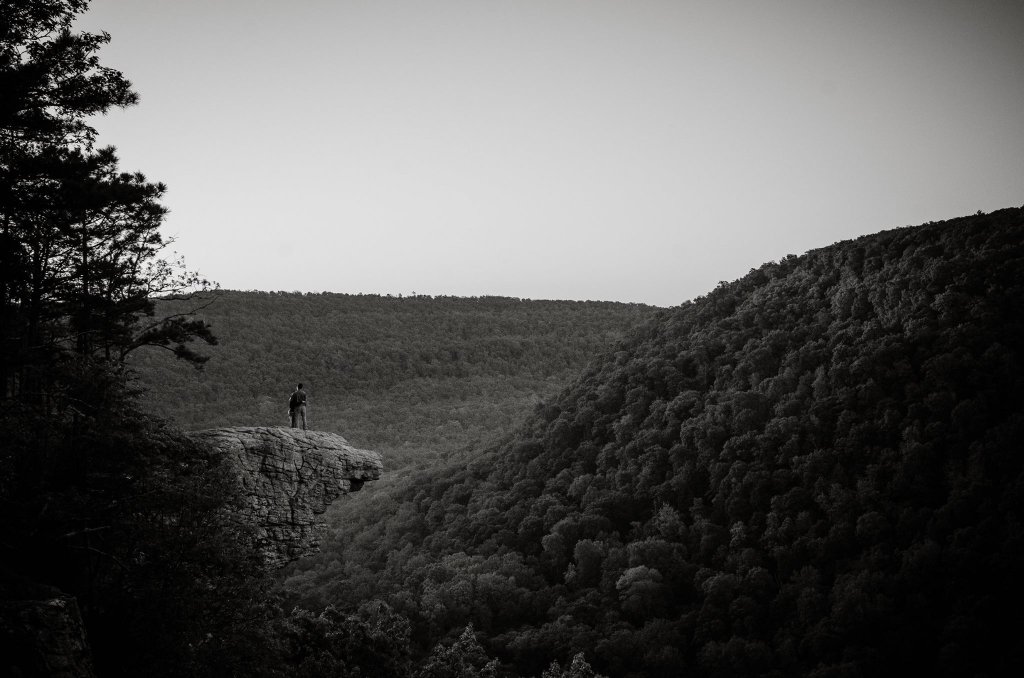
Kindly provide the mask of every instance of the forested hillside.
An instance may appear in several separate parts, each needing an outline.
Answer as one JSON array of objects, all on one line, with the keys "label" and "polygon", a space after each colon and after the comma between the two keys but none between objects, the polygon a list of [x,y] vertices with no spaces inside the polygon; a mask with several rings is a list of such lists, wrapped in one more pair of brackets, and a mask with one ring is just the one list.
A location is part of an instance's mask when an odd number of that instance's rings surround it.
[{"label": "forested hillside", "polygon": [[376,597],[411,621],[411,639],[423,650],[473,624],[489,651],[522,675],[538,675],[553,658],[563,662],[581,650],[596,670],[614,676],[730,676],[1011,675],[1024,657],[1012,623],[1021,609],[1024,556],[1024,481],[1020,443],[1024,438],[1024,209],[1009,210],[889,231],[772,262],[683,306],[661,312],[558,396],[537,407],[519,433],[467,463],[420,472],[408,484],[354,501],[321,555],[298,563],[285,584],[305,604],[353,608]]},{"label": "forested hillside", "polygon": [[[221,292],[199,317],[211,325],[220,343],[204,350],[210,357],[202,372],[162,358],[158,351],[139,352],[133,362],[149,409],[188,430],[220,426],[287,425],[287,398],[297,382],[303,382],[309,395],[309,427],[340,433],[356,445],[385,453],[386,468],[393,469],[409,461],[424,463],[453,450],[488,445],[495,434],[521,421],[535,404],[557,392],[631,327],[652,315],[656,309],[644,305],[603,302],[539,301],[492,297],[473,298],[246,292]],[[194,301],[163,301],[158,310],[166,315],[195,305]]]}]

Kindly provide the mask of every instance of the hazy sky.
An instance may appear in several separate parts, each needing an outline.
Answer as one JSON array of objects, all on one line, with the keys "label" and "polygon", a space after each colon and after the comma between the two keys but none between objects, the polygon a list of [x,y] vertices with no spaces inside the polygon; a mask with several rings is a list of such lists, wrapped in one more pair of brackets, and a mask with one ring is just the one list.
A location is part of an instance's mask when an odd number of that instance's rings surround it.
[{"label": "hazy sky", "polygon": [[905,1],[406,0],[95,0],[78,26],[114,35],[101,60],[127,74],[142,97],[141,105],[95,120],[103,142],[117,146],[124,167],[168,184],[166,232],[189,265],[231,289],[478,295],[636,301],[668,306],[696,297],[766,261],[879,230],[1024,204],[1024,3],[1019,0]]}]

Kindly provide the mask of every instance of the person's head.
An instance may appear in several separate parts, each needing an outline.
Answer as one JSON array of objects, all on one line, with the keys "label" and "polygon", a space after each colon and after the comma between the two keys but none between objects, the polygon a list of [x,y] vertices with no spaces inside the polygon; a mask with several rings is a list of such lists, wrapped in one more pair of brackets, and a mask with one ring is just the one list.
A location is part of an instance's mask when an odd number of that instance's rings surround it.
[{"label": "person's head", "polygon": [[297,388],[301,390],[303,388],[303,384],[302,383],[298,383]]}]

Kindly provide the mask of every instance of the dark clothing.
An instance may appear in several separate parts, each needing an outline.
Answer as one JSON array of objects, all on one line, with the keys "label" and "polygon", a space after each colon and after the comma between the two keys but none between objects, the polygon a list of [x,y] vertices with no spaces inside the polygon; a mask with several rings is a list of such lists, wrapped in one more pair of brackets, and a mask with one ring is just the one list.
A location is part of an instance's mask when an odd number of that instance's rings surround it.
[{"label": "dark clothing", "polygon": [[302,404],[297,407],[291,409],[290,412],[291,428],[297,428],[299,422],[301,419],[301,426],[302,430],[306,430],[306,408],[305,404]]},{"label": "dark clothing", "polygon": [[292,428],[296,428],[301,419],[302,430],[306,430],[306,404],[307,396],[304,390],[300,389],[296,389],[291,395],[289,401],[289,407],[290,423]]}]

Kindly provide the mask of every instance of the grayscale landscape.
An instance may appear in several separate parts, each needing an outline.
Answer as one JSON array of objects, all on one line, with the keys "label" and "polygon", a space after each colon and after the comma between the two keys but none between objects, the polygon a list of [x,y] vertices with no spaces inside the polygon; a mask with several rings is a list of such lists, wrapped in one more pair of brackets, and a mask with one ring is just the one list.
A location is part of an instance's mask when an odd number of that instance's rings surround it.
[{"label": "grayscale landscape", "polygon": [[15,677],[579,678],[945,676],[1016,676],[1024,666],[1013,620],[1024,601],[1024,318],[1024,46],[1024,7],[1001,1],[811,2],[384,0],[378,1],[0,0],[0,674]]}]

